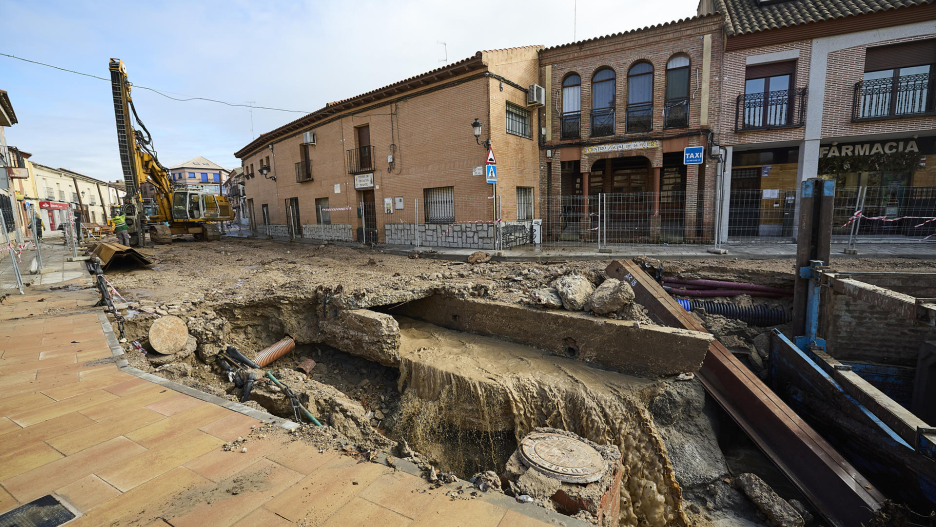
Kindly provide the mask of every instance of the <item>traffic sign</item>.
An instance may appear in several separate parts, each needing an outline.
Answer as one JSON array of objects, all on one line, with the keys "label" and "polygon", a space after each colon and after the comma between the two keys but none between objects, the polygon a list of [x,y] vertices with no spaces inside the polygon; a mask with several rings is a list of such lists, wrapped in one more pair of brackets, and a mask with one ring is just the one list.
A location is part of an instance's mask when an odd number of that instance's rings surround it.
[{"label": "traffic sign", "polygon": [[496,162],[494,154],[492,148],[489,147],[487,159],[486,164],[491,165],[496,165]]},{"label": "traffic sign", "polygon": [[486,183],[497,183],[497,169],[496,165],[492,164],[491,165],[487,165],[486,170]]},{"label": "traffic sign", "polygon": [[688,147],[684,148],[684,165],[702,164],[704,156],[704,146],[698,146],[694,147]]}]

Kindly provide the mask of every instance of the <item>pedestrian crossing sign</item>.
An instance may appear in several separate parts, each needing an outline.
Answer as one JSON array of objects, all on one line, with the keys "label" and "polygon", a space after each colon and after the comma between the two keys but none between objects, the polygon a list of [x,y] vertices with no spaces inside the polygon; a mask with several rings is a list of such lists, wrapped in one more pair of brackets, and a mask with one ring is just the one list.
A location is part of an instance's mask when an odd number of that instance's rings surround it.
[{"label": "pedestrian crossing sign", "polygon": [[486,165],[486,183],[497,183],[497,165]]}]

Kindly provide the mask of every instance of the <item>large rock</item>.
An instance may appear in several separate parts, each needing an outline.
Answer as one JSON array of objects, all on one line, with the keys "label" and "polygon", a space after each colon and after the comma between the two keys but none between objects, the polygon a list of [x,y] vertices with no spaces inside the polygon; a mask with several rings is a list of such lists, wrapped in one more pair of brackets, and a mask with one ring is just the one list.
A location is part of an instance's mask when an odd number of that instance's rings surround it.
[{"label": "large rock", "polygon": [[572,311],[583,311],[590,297],[594,291],[594,286],[589,280],[582,276],[578,275],[568,275],[560,278],[554,283],[554,285],[565,309]]},{"label": "large rock", "polygon": [[390,315],[364,309],[356,310],[340,310],[336,317],[320,321],[320,327],[325,336],[325,343],[343,351],[387,366],[396,367],[400,362],[399,350],[400,340],[400,331],[398,322]]},{"label": "large rock", "polygon": [[618,312],[621,309],[627,304],[633,302],[634,298],[634,293],[630,285],[624,282],[612,278],[604,281],[595,291],[590,300],[591,309],[595,314],[604,315]]},{"label": "large rock", "polygon": [[770,524],[777,527],[803,527],[805,523],[801,515],[786,501],[774,492],[775,491],[756,475],[751,473],[744,473],[737,476],[734,481],[736,486],[745,493],[748,497],[767,517]]},{"label": "large rock", "polygon": [[183,350],[189,337],[188,329],[184,321],[177,317],[173,316],[165,316],[156,320],[150,327],[148,336],[150,345],[155,352],[165,355],[171,355]]},{"label": "large rock", "polygon": [[467,260],[469,264],[485,263],[490,261],[491,257],[488,253],[481,251],[477,251],[469,256]]},{"label": "large rock", "polygon": [[534,303],[549,308],[557,309],[563,307],[562,300],[555,289],[548,288],[534,290],[530,294],[531,298]]}]

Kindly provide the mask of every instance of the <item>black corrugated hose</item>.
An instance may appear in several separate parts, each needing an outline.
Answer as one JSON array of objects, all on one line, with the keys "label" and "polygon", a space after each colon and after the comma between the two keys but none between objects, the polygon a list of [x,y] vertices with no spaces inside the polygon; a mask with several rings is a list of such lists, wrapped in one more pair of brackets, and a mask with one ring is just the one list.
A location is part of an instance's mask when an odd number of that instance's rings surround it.
[{"label": "black corrugated hose", "polygon": [[783,308],[777,308],[764,305],[757,305],[749,307],[743,307],[732,303],[708,301],[702,301],[693,299],[687,300],[679,299],[679,303],[685,308],[703,309],[708,313],[739,320],[754,326],[774,326],[788,323],[791,319],[791,313]]}]

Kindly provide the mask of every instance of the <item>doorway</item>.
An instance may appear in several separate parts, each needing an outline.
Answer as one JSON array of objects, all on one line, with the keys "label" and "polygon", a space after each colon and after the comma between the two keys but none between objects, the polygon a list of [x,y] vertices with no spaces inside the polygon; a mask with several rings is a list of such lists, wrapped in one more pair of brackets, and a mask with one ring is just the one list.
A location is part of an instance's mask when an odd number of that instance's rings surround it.
[{"label": "doorway", "polygon": [[732,170],[729,203],[729,224],[728,237],[756,237],[759,233],[761,198],[761,181],[762,167],[754,167],[750,168],[736,168]]},{"label": "doorway", "polygon": [[291,238],[302,237],[302,225],[300,219],[298,197],[294,197],[292,198],[287,198],[285,202],[287,217],[287,225],[289,226]]},{"label": "doorway", "polygon": [[253,199],[246,200],[247,204],[248,224],[249,229],[252,233],[256,231],[256,226],[254,208],[254,204]]},{"label": "doorway", "polygon": [[360,192],[360,200],[359,215],[362,219],[362,228],[358,228],[358,241],[362,243],[377,243],[378,239],[376,215],[375,196],[374,189],[364,190]]},{"label": "doorway", "polygon": [[359,167],[356,167],[361,171],[373,170],[373,161],[371,153],[370,140],[369,125],[366,125],[355,128],[358,151]]}]

